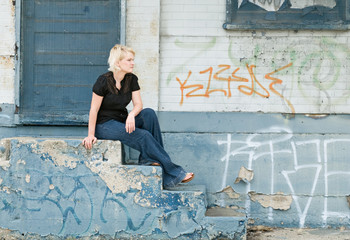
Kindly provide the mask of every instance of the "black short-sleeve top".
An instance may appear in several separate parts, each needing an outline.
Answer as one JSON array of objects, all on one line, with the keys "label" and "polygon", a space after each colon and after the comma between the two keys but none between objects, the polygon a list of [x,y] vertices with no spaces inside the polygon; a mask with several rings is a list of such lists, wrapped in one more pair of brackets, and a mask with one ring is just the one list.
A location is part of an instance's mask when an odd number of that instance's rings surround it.
[{"label": "black short-sleeve top", "polygon": [[104,97],[100,107],[97,117],[97,124],[103,123],[113,119],[121,122],[125,122],[128,115],[127,109],[126,108],[132,99],[132,92],[140,89],[137,76],[131,73],[126,74],[124,78],[121,82],[121,88],[119,89],[115,88],[116,82],[111,71],[99,76],[96,82],[93,87],[93,92],[98,95]]}]

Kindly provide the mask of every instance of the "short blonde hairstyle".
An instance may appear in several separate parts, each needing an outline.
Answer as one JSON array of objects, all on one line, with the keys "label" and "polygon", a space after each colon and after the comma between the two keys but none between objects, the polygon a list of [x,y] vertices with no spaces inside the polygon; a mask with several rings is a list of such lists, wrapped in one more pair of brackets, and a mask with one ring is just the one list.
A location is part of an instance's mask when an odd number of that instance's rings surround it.
[{"label": "short blonde hairstyle", "polygon": [[116,72],[120,69],[116,66],[116,62],[117,62],[125,58],[127,54],[128,53],[132,53],[135,57],[135,53],[133,49],[129,47],[118,44],[117,44],[110,50],[110,54],[108,60],[109,67],[108,70],[114,72]]}]

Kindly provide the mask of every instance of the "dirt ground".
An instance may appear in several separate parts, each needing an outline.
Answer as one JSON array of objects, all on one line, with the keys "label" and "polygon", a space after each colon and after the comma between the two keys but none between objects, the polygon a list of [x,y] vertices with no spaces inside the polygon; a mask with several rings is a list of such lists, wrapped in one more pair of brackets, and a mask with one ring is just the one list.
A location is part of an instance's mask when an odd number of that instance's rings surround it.
[{"label": "dirt ground", "polygon": [[249,228],[247,236],[247,240],[306,240],[350,240],[350,230],[344,229],[305,229],[285,228],[281,229],[277,228],[270,228],[257,226],[255,227]]}]

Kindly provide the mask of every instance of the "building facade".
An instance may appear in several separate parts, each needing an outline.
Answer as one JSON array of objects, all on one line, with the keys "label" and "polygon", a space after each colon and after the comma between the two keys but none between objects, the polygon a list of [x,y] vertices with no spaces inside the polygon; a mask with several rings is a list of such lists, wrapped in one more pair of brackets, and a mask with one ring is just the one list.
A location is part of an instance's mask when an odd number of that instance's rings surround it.
[{"label": "building facade", "polygon": [[174,161],[197,173],[194,184],[204,184],[207,188],[209,205],[233,208],[244,208],[252,224],[273,226],[304,227],[350,227],[349,199],[350,151],[350,80],[350,33],[348,29],[348,1],[325,0],[301,1],[209,0],[161,0],[110,0],[94,5],[89,1],[77,1],[73,4],[57,0],[53,6],[44,1],[19,0],[0,2],[0,28],[2,33],[0,51],[0,138],[19,136],[84,136],[87,132],[86,126],[92,85],[99,75],[107,70],[106,63],[109,49],[118,42],[128,45],[136,51],[135,73],[139,78],[144,106],[157,110],[164,135],[165,146]]}]

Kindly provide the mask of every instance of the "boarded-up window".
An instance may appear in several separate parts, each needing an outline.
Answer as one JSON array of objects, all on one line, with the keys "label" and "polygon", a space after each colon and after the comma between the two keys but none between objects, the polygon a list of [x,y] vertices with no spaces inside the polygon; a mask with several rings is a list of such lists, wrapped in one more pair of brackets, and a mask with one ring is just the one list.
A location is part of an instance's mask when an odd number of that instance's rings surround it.
[{"label": "boarded-up window", "polygon": [[223,25],[224,29],[230,30],[241,29],[292,29],[297,30],[301,29],[330,30],[344,30],[348,29],[350,21],[350,1],[348,0],[264,0],[227,0],[226,3],[227,8],[226,17],[226,23]]}]

